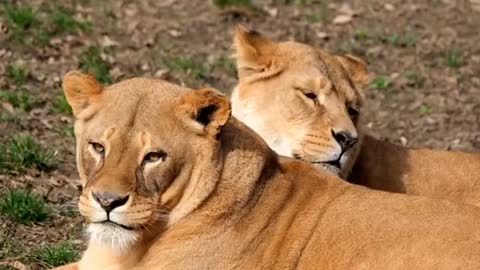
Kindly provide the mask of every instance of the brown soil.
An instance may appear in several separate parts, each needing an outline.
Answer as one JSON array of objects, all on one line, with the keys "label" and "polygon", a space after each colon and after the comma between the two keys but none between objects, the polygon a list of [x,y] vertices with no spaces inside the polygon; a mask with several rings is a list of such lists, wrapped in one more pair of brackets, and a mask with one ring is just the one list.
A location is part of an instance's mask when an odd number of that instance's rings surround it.
[{"label": "brown soil", "polygon": [[[75,168],[74,139],[61,134],[57,129],[72,126],[73,119],[70,115],[58,113],[53,109],[55,101],[61,92],[60,79],[66,72],[79,67],[80,55],[93,45],[102,49],[102,57],[110,66],[110,73],[115,81],[136,76],[161,77],[193,87],[212,86],[229,93],[236,80],[230,57],[234,26],[239,23],[248,25],[276,40],[294,40],[325,48],[334,52],[350,53],[367,60],[373,77],[386,77],[389,82],[388,88],[379,90],[372,87],[366,91],[368,103],[363,110],[363,125],[368,133],[410,146],[419,146],[470,151],[480,151],[480,23],[480,6],[467,1],[440,0],[418,1],[382,0],[322,1],[294,1],[308,4],[285,4],[286,1],[254,1],[254,8],[229,8],[222,11],[206,0],[80,1],[62,1],[64,6],[73,11],[77,19],[91,21],[92,31],[69,34],[63,33],[51,37],[48,45],[38,45],[11,40],[11,31],[0,31],[0,89],[11,90],[16,88],[15,83],[5,75],[7,64],[23,64],[30,72],[27,82],[22,87],[35,98],[34,108],[30,112],[13,111],[18,122],[0,121],[0,142],[18,133],[27,133],[55,152],[60,163],[54,171],[44,172],[33,170],[21,175],[0,175],[0,193],[15,186],[29,186],[47,199],[54,212],[54,218],[34,226],[18,226],[0,217],[0,242],[14,243],[15,247],[4,260],[21,261],[36,270],[44,267],[30,257],[32,250],[41,245],[71,239],[82,245],[81,217],[61,214],[62,210],[74,207],[77,195],[78,176]],[[195,64],[185,71],[174,67],[179,58],[191,59]],[[35,0],[17,2],[22,5],[30,2],[36,10],[47,4],[60,1]],[[447,61],[446,55],[452,51],[462,63],[457,67]],[[0,11],[0,26],[8,25],[4,13]],[[0,112],[11,113],[4,101],[0,107]],[[338,24],[333,22],[343,13],[346,22]]]}]

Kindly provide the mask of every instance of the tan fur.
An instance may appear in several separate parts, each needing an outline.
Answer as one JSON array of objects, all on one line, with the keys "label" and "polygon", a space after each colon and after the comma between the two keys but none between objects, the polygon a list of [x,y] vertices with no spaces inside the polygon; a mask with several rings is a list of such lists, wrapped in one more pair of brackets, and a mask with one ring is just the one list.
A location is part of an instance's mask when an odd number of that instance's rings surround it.
[{"label": "tan fur", "polygon": [[[88,247],[79,263],[68,268],[82,270],[111,269],[155,270],[160,269],[403,269],[478,269],[480,265],[480,209],[431,199],[379,192],[350,184],[307,163],[277,156],[254,132],[230,116],[228,99],[211,89],[192,91],[163,81],[135,78],[102,89],[100,103],[89,105],[82,110],[91,110],[90,106],[97,106],[89,118],[77,118],[84,112],[76,112],[76,124],[78,165],[83,186],[79,207],[89,227],[106,220],[105,212],[93,198],[92,192],[108,192],[122,196],[129,195],[128,201],[110,212],[110,219],[131,229],[123,228],[110,222],[90,230],[91,236]],[[65,76],[64,87],[72,87],[71,80],[79,80],[78,73]],[[78,97],[82,98],[91,91],[82,87],[87,85],[80,82]],[[147,159],[152,151],[165,154],[163,158]],[[68,101],[75,103],[77,96],[73,94]],[[102,148],[92,142],[103,144],[104,152],[97,152]]]},{"label": "tan fur", "polygon": [[[356,132],[356,127],[352,125],[352,119],[347,117],[345,112],[350,103],[360,110],[362,103],[362,90],[368,81],[366,65],[359,59],[351,56],[341,57],[321,51],[307,45],[289,42],[281,43],[274,43],[258,33],[239,28],[235,37],[235,46],[238,52],[237,61],[240,71],[238,84],[232,96],[233,114],[256,131],[275,150],[281,154],[291,157],[295,157],[294,153],[278,151],[275,146],[275,139],[281,138],[294,148],[297,142],[305,138],[305,126],[315,122],[309,127],[319,139],[315,143],[322,143],[323,147],[319,147],[315,156],[298,156],[303,160],[311,162],[315,160],[325,161],[324,157],[339,152],[330,146],[336,142],[329,135],[330,131],[343,125]],[[366,135],[363,141],[358,159],[354,153],[361,147],[358,143],[342,172],[341,176],[346,178],[353,163],[356,163],[353,172],[347,177],[353,182],[372,188],[392,192],[422,195],[480,206],[480,155],[446,151],[407,148],[380,141]],[[322,113],[310,114],[303,114],[312,107],[295,95],[294,81],[312,82],[320,78],[328,85],[335,85],[332,91],[337,98],[328,99],[325,103],[318,106]],[[263,45],[257,50],[256,56],[263,63],[268,63],[270,59],[282,67],[277,76],[260,76],[256,73],[241,73],[245,66],[245,56],[250,63],[256,58],[250,59],[244,47],[250,48],[257,46],[260,39]],[[309,148],[309,144],[299,143],[298,147]],[[316,89],[312,85],[311,90],[322,92],[321,88]],[[354,87],[348,87],[348,81],[353,82]],[[325,72],[326,63],[330,69]],[[338,59],[340,64],[331,59]],[[318,59],[324,59],[324,64]]]},{"label": "tan fur", "polygon": [[420,195],[449,200],[480,206],[480,155],[463,152],[408,148],[376,139],[370,136],[365,136],[360,152],[352,172],[349,178],[351,182],[367,186],[376,189],[392,192]]},{"label": "tan fur", "polygon": [[[273,150],[282,155],[297,158],[314,163],[342,176],[346,176],[351,167],[351,159],[355,154],[357,147],[350,148],[342,154],[341,144],[336,140],[334,133],[345,132],[357,140],[358,136],[355,125],[358,117],[348,113],[359,109],[364,101],[361,89],[368,81],[368,75],[365,63],[353,56],[340,56],[296,42],[287,42],[275,43],[259,33],[239,26],[235,36],[235,45],[239,77],[239,82],[232,95],[233,115],[248,125],[262,137]],[[340,169],[326,163],[338,159],[341,165]]]}]

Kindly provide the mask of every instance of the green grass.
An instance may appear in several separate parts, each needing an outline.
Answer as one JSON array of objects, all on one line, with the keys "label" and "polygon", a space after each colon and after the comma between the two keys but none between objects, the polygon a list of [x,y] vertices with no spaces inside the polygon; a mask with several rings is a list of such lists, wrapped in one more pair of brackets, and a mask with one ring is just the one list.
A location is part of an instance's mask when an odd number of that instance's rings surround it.
[{"label": "green grass", "polygon": [[56,7],[51,16],[51,20],[53,24],[57,30],[57,32],[69,33],[73,34],[81,31],[86,32],[91,31],[91,24],[87,22],[76,20],[73,15],[73,13],[63,7],[59,6],[61,7]]},{"label": "green grass", "polygon": [[213,68],[217,68],[222,70],[232,76],[236,76],[237,71],[236,66],[236,64],[234,60],[230,58],[223,56],[219,56],[221,57],[216,58],[213,64]]},{"label": "green grass", "polygon": [[167,67],[172,70],[175,71],[179,71],[183,73],[191,76],[195,79],[204,79],[208,76],[206,76],[207,72],[204,66],[195,62],[191,59],[187,58],[179,57],[178,58],[174,58],[170,59],[166,62]]},{"label": "green grass", "polygon": [[6,77],[12,80],[18,85],[22,85],[26,82],[28,75],[28,70],[21,66],[11,65],[7,65],[6,68],[5,73]]},{"label": "green grass", "polygon": [[74,132],[74,128],[71,126],[65,126],[67,127],[62,127],[57,130],[58,133],[65,137],[73,137],[75,136]]},{"label": "green grass", "polygon": [[227,7],[233,7],[231,6],[238,7],[252,7],[253,5],[251,0],[213,0],[213,4],[217,7],[221,9],[223,9]]},{"label": "green grass", "polygon": [[39,170],[47,170],[52,168],[55,164],[53,152],[45,148],[39,144],[31,137],[27,135],[17,135],[7,142],[1,145],[2,155],[0,159],[0,171],[3,171],[7,173],[20,173],[30,168],[35,168]]},{"label": "green grass", "polygon": [[112,83],[112,78],[110,74],[110,65],[104,61],[101,57],[101,51],[95,47],[91,47],[81,55],[79,60],[80,62],[80,69],[85,72],[91,74],[96,77],[99,82],[106,84]]},{"label": "green grass", "polygon": [[[11,123],[15,125],[20,125],[22,121],[22,119],[19,113],[17,112],[14,113],[0,112],[0,122],[4,122]],[[0,163],[0,172],[2,171],[2,167]]]},{"label": "green grass", "polygon": [[30,28],[33,24],[37,22],[36,13],[31,7],[27,5],[21,6],[16,6],[12,5],[10,1],[6,1],[4,4],[5,15],[8,23],[10,27],[15,31],[24,31]]},{"label": "green grass", "polygon": [[444,56],[446,65],[451,68],[457,68],[461,67],[464,63],[464,61],[462,55],[458,50],[454,49],[451,49],[446,51]]},{"label": "green grass", "polygon": [[399,35],[396,34],[385,37],[385,41],[389,44],[396,47],[414,47],[416,44],[416,36],[411,33],[408,33]]},{"label": "green grass", "polygon": [[432,112],[432,108],[430,106],[423,104],[425,105],[421,105],[420,109],[420,113],[425,114],[430,114]]},{"label": "green grass", "polygon": [[357,40],[363,41],[369,39],[370,37],[370,36],[366,31],[360,30],[356,32],[355,31],[354,38]]},{"label": "green grass", "polygon": [[66,114],[72,114],[72,110],[66,99],[65,95],[64,94],[60,94],[62,95],[57,96],[54,106],[56,112]]},{"label": "green grass", "polygon": [[384,91],[388,90],[388,89],[390,85],[390,81],[389,81],[388,77],[381,76],[374,79],[371,84],[371,88],[378,90]]},{"label": "green grass", "polygon": [[14,189],[3,193],[0,197],[0,214],[4,216],[15,223],[24,224],[28,225],[46,220],[48,217],[49,211],[47,207],[46,202],[40,197],[28,191],[21,189]]},{"label": "green grass", "polygon": [[312,0],[284,0],[284,4],[288,5],[292,4],[297,5],[304,5],[311,4]]},{"label": "green grass", "polygon": [[15,91],[17,92],[6,91],[0,90],[0,100],[3,101],[10,103],[13,107],[21,109],[24,111],[28,111],[32,108],[33,104],[33,99],[31,96],[20,90]]},{"label": "green grass", "polygon": [[43,264],[47,265],[49,267],[56,267],[60,266],[65,265],[74,261],[79,258],[79,252],[76,246],[72,242],[66,241],[59,244],[53,245],[48,245],[43,247],[38,250],[35,255],[35,259]]},{"label": "green grass", "polygon": [[409,72],[405,74],[405,78],[406,78],[408,82],[407,83],[408,85],[416,88],[420,88],[423,87],[426,80],[426,78],[420,75],[415,72]]},{"label": "green grass", "polygon": [[[306,17],[307,21],[311,23],[319,22],[326,23],[330,20],[330,13],[328,9],[328,4],[326,1],[322,1],[319,5],[319,7],[315,12],[311,14]],[[298,5],[304,5],[307,3],[301,3],[301,1],[296,1],[300,3],[295,3]]]}]

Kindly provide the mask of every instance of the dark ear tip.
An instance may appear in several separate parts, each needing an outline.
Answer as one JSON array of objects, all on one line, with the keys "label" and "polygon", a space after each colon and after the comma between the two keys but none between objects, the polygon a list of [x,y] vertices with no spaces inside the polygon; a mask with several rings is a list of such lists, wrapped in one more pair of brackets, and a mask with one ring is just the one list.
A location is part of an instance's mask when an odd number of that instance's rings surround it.
[{"label": "dark ear tip", "polygon": [[236,33],[242,35],[247,35],[251,37],[259,37],[263,35],[259,32],[255,30],[251,29],[247,27],[242,24],[237,24],[236,29]]}]

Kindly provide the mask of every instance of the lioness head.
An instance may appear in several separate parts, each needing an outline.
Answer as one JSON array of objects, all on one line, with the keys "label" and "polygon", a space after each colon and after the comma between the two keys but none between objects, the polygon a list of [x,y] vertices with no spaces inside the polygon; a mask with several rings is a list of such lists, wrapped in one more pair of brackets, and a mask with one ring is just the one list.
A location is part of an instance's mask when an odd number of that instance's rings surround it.
[{"label": "lioness head", "polygon": [[[90,240],[117,250],[125,250],[138,241],[145,239],[147,235],[176,222],[191,212],[214,189],[218,163],[218,135],[230,116],[230,105],[227,98],[211,89],[192,91],[163,81],[137,78],[129,80],[107,87],[100,85],[93,77],[75,71],[67,74],[63,82],[64,91],[76,117],[75,130],[77,145],[77,164],[83,187],[79,203],[80,211],[87,221]],[[197,179],[209,179],[203,182]]]},{"label": "lioness head", "polygon": [[239,74],[239,82],[232,95],[232,110],[234,115],[257,132],[268,144],[271,148],[281,155],[297,158],[316,164],[344,177],[353,165],[351,161],[357,147],[358,135],[356,127],[359,111],[363,102],[362,88],[368,83],[367,65],[358,58],[348,55],[334,55],[320,49],[296,42],[283,42],[277,43],[258,33],[239,26],[236,31],[234,43]]}]

